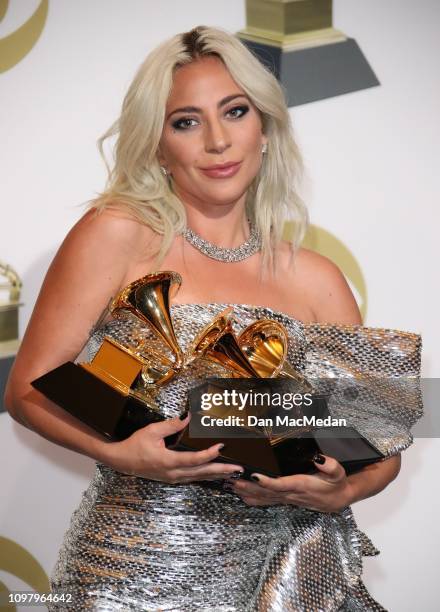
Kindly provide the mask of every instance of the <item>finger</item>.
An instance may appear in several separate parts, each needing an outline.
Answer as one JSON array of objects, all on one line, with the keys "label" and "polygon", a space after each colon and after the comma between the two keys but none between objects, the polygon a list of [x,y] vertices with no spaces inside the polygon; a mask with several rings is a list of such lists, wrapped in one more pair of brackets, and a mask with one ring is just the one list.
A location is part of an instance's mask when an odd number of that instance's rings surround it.
[{"label": "finger", "polygon": [[168,436],[178,432],[185,428],[188,424],[190,420],[190,413],[188,412],[183,420],[179,417],[170,418],[156,423],[153,423],[147,426],[149,434],[152,434],[158,438],[164,438]]},{"label": "finger", "polygon": [[198,467],[188,468],[183,469],[177,468],[173,471],[178,478],[188,481],[193,480],[210,480],[227,479],[234,473],[243,472],[243,467],[229,464],[225,464],[214,462]]},{"label": "finger", "polygon": [[238,465],[218,463],[219,462],[212,462],[210,463],[184,470],[192,476],[199,478],[206,476],[212,478],[216,477],[231,480],[231,476],[235,475],[240,476],[243,472],[243,468]]},{"label": "finger", "polygon": [[[178,451],[168,450],[169,457],[172,458],[172,462],[178,467],[195,467],[212,461],[218,457],[221,449],[225,446],[221,442],[220,444],[216,444],[208,448],[201,451]],[[235,466],[235,469],[242,469],[241,466]]]},{"label": "finger", "polygon": [[244,495],[254,497],[259,497],[267,499],[274,497],[274,493],[272,490],[266,489],[258,485],[253,483],[246,480],[234,480],[233,483],[233,490],[237,492],[240,496]]},{"label": "finger", "polygon": [[282,492],[278,493],[272,492],[267,496],[247,494],[244,495],[238,491],[235,491],[236,488],[235,485],[233,490],[246,502],[249,500],[247,499],[256,500],[267,503],[269,501],[275,504],[289,505],[303,507],[310,507],[310,502],[308,499],[304,499],[303,496],[288,492]]},{"label": "finger", "polygon": [[259,486],[271,491],[300,493],[304,491],[305,485],[305,480],[304,476],[300,474],[273,478],[257,473],[251,473],[251,479],[255,482],[257,482]]},{"label": "finger", "polygon": [[345,478],[346,477],[346,473],[342,465],[335,459],[331,457],[321,454],[317,454],[314,458],[314,464],[321,474],[326,475],[327,479],[336,482]]},{"label": "finger", "polygon": [[253,506],[268,506],[277,505],[281,503],[276,499],[275,498],[269,499],[264,499],[256,497],[252,497],[246,496],[247,497],[242,497],[242,501],[248,505]]}]

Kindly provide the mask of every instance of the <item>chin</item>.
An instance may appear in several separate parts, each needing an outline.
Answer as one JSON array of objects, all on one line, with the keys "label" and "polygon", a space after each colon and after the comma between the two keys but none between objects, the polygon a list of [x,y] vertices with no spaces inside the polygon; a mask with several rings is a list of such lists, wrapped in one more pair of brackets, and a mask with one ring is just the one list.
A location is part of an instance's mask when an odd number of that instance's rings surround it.
[{"label": "chin", "polygon": [[242,180],[234,184],[226,182],[213,185],[211,189],[205,189],[201,191],[201,198],[203,201],[221,204],[229,204],[238,201],[248,189],[253,180],[253,177],[246,182]]},{"label": "chin", "polygon": [[228,193],[218,191],[206,193],[199,199],[201,199],[208,204],[219,206],[225,206],[230,205],[238,201],[243,195],[246,190],[245,189],[241,191],[235,191]]}]

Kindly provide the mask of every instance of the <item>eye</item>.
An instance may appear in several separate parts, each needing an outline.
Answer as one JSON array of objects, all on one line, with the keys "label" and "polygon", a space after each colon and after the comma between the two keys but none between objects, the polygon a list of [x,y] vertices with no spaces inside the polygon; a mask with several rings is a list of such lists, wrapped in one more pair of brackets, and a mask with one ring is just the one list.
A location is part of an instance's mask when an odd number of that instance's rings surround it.
[{"label": "eye", "polygon": [[195,119],[189,118],[184,118],[184,117],[177,120],[172,123],[172,127],[177,130],[186,130],[192,127],[196,123],[197,123]]},{"label": "eye", "polygon": [[[176,130],[184,131],[192,128],[199,123],[196,119],[187,117],[181,117],[172,123],[172,128]],[[234,119],[238,119],[244,116],[249,110],[249,106],[245,105],[239,105],[230,109],[226,112],[225,115]]]},{"label": "eye", "polygon": [[240,118],[244,116],[249,110],[249,106],[245,105],[239,105],[241,106],[236,106],[229,110],[229,111],[225,114],[230,115],[234,118]]}]

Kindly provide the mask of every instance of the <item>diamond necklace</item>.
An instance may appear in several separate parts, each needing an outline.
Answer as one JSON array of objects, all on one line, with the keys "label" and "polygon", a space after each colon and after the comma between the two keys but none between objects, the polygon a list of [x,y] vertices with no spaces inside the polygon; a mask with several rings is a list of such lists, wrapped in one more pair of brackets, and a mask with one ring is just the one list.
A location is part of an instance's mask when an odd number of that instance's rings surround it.
[{"label": "diamond necklace", "polygon": [[251,256],[261,250],[262,243],[260,234],[257,228],[249,222],[250,234],[248,240],[237,247],[231,248],[220,247],[205,240],[195,233],[190,228],[186,228],[182,233],[183,237],[193,246],[201,252],[211,258],[223,262],[236,262],[241,261]]}]

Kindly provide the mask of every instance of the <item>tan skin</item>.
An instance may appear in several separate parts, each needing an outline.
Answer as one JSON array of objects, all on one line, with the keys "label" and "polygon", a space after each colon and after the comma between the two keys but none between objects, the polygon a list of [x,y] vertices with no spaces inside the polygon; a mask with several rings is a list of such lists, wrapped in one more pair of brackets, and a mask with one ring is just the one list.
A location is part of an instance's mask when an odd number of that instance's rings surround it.
[{"label": "tan skin", "polygon": [[[164,482],[177,483],[228,478],[241,465],[225,465],[215,461],[219,451],[218,444],[199,452],[177,452],[166,449],[163,438],[186,427],[190,417],[182,421],[176,418],[142,428],[123,442],[110,442],[66,413],[32,388],[30,381],[62,363],[76,358],[88,338],[90,331],[113,296],[130,282],[155,269],[151,251],[160,239],[152,230],[115,208],[97,216],[91,212],[86,213],[67,235],[48,271],[8,382],[5,397],[6,407],[16,420],[53,442],[101,462],[121,472]],[[268,141],[263,132],[259,113],[219,60],[211,57],[201,59],[177,70],[166,109],[166,118],[157,157],[172,176],[173,187],[185,205],[189,226],[206,239],[226,247],[238,246],[247,238],[249,232],[244,210],[246,191],[259,170],[262,162],[261,146]],[[198,303],[221,302],[263,305],[282,311],[301,321],[355,324],[361,323],[360,313],[344,276],[331,261],[305,249],[300,249],[292,263],[287,245],[281,243],[277,255],[279,262],[277,273],[269,278],[260,278],[260,253],[239,263],[225,264],[208,258],[177,236],[162,265],[162,269],[175,270],[183,276],[183,283],[174,303]],[[316,475],[299,475],[273,479],[261,476],[258,483],[239,481],[232,485],[236,493],[249,505],[293,504],[327,512],[337,511],[355,501],[376,494],[395,478],[400,468],[400,455],[363,469],[360,473],[347,477],[341,465],[328,456]],[[219,179],[206,176],[202,168],[231,161],[241,161],[240,170],[232,177]]]}]

